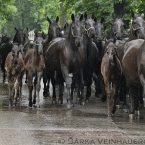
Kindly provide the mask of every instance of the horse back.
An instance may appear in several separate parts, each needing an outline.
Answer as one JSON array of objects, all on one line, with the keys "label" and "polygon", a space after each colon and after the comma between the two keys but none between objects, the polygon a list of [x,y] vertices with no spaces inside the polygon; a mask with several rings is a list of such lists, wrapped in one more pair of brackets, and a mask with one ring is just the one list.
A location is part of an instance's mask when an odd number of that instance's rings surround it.
[{"label": "horse back", "polygon": [[122,64],[123,72],[126,78],[127,82],[135,85],[141,84],[140,83],[138,75],[138,70],[137,57],[142,44],[143,44],[144,40],[140,39],[135,39],[137,40],[133,40],[126,43],[124,47],[124,55],[122,60]]},{"label": "horse back", "polygon": [[6,72],[10,73],[10,71],[13,75],[17,73],[21,73],[24,69],[24,61],[21,53],[20,52],[17,60],[17,64],[14,64],[12,53],[13,52],[10,52],[7,57],[5,63],[5,68]]}]

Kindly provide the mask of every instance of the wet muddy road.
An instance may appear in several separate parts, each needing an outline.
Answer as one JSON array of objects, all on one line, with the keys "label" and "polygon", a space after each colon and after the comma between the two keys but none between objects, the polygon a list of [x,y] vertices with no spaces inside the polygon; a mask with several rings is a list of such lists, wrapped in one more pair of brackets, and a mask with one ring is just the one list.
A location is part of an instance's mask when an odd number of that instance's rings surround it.
[{"label": "wet muddy road", "polygon": [[[141,111],[141,116],[133,120],[134,121],[129,120],[128,113],[123,113],[122,109],[118,109],[113,117],[108,118],[106,113],[107,111],[106,102],[102,103],[99,99],[94,97],[94,91],[92,92],[92,96],[89,103],[84,106],[80,106],[78,102],[74,98],[74,108],[70,109],[66,109],[66,97],[64,97],[64,105],[51,105],[51,97],[44,99],[42,95],[43,85],[40,94],[41,98],[41,107],[40,109],[28,107],[28,96],[27,85],[23,82],[22,101],[22,106],[13,107],[9,110],[8,103],[8,96],[7,83],[5,84],[0,83],[0,145],[70,145],[100,145],[98,144],[107,145],[112,144],[117,145],[136,144],[145,145],[145,107]],[[0,75],[0,82],[2,82],[2,78]]]}]

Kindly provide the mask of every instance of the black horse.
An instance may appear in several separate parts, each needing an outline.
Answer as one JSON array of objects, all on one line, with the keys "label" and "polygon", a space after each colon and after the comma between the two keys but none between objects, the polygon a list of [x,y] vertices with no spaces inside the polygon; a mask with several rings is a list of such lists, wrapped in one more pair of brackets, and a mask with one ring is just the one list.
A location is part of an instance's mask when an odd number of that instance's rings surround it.
[{"label": "black horse", "polygon": [[[46,51],[50,42],[55,38],[59,37],[60,35],[60,27],[58,25],[59,18],[57,15],[56,20],[50,20],[50,19],[47,15],[47,21],[49,22],[48,35],[46,39],[45,40],[43,47],[43,52],[45,63],[46,61]],[[43,76],[43,80],[44,86],[43,96],[46,97],[48,96],[49,88],[49,84],[50,80],[49,76],[47,76],[46,72],[47,66],[44,70]]]},{"label": "black horse", "polygon": [[[93,73],[97,74],[98,76],[100,73],[100,68],[99,64],[100,62],[99,51],[97,47],[93,41],[92,40],[95,36],[96,35],[95,26],[94,15],[93,13],[91,18],[87,18],[87,14],[85,12],[84,16],[85,20],[85,32],[83,36],[84,49],[86,50],[86,60],[85,62],[83,76],[84,74],[84,80],[87,87],[86,96],[86,102],[88,102],[89,98],[91,95],[91,88]],[[97,81],[96,78],[95,81]],[[97,84],[97,82],[94,83]]]},{"label": "black horse", "polygon": [[135,38],[140,39],[145,39],[145,29],[144,31],[145,27],[144,14],[143,13],[141,14],[135,14],[133,13],[135,12],[131,11],[132,18],[132,22],[130,28],[130,39],[137,39]]},{"label": "black horse", "polygon": [[63,97],[62,99],[63,93],[63,88],[62,90],[64,79],[66,83],[67,95],[67,107],[69,108],[73,106],[73,99],[70,93],[71,85],[70,76],[69,78],[69,73],[76,73],[76,70],[78,70],[77,73],[81,74],[80,70],[82,69],[80,68],[79,67],[81,62],[77,59],[79,58],[78,49],[80,45],[82,37],[82,26],[81,22],[83,18],[83,15],[81,15],[79,19],[74,17],[74,16],[72,13],[71,20],[72,18],[72,23],[69,25],[68,30],[68,34],[66,38],[60,38],[52,39],[54,40],[50,43],[46,53],[46,67],[50,69],[47,69],[47,76],[48,74],[51,78],[53,87],[53,102],[56,102],[55,85],[55,81],[54,74],[56,70],[59,80],[58,79],[59,85],[59,103],[62,104],[63,102]]},{"label": "black horse", "polygon": [[[94,39],[93,39],[96,45],[99,50],[99,52],[100,62],[98,67],[101,68],[101,61],[103,56],[104,56],[105,40],[104,42],[105,38],[105,31],[106,27],[103,25],[104,19],[102,18],[101,20],[97,20],[96,16],[95,19],[95,25],[96,35]],[[95,96],[98,97],[100,96],[98,95],[102,94],[102,96],[105,96],[106,95],[105,92],[104,84],[103,79],[101,73],[102,72],[98,70],[98,75],[97,75],[94,73],[93,72],[93,76],[94,81],[96,79],[95,83],[96,82],[98,84],[95,84],[95,89],[96,91]],[[107,97],[101,97],[101,100],[104,101],[106,101],[102,99]]]}]

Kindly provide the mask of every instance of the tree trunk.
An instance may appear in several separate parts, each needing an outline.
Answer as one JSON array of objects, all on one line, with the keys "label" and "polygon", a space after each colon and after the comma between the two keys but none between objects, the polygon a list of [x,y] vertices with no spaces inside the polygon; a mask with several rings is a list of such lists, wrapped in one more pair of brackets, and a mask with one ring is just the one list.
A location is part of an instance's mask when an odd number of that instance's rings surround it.
[{"label": "tree trunk", "polygon": [[59,23],[62,28],[65,24],[67,16],[67,13],[65,9],[64,11],[64,2],[61,2],[60,5],[60,12],[62,16],[61,17]]}]

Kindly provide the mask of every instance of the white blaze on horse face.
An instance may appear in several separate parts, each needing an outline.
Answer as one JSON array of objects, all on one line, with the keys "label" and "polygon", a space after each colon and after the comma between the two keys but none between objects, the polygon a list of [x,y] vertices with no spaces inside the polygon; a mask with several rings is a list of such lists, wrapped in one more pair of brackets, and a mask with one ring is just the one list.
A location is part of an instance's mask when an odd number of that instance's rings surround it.
[{"label": "white blaze on horse face", "polygon": [[35,38],[35,34],[34,30],[30,31],[28,34],[28,38],[31,44],[32,43],[33,43]]}]

